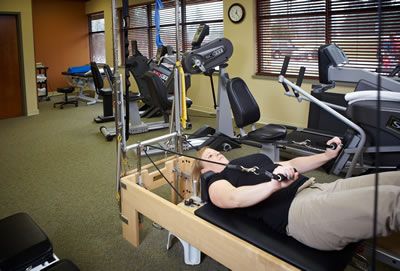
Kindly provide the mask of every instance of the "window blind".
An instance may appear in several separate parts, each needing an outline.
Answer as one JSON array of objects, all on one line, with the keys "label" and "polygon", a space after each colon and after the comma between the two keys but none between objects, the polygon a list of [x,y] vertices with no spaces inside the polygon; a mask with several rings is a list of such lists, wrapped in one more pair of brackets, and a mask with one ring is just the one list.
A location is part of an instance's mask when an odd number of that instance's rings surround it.
[{"label": "window blind", "polygon": [[[379,29],[378,14],[377,10],[378,6],[377,1],[347,0],[348,1],[331,0],[331,27],[330,36],[331,42],[337,43],[345,52],[349,59],[349,67],[365,68],[374,71],[378,67]],[[390,69],[400,62],[400,1],[382,0],[382,7],[381,42],[382,65],[382,69]]]},{"label": "window blind", "polygon": [[[179,39],[183,52],[191,49],[191,41],[199,24],[204,23],[210,25],[210,35],[205,40],[205,42],[223,36],[223,4],[222,0],[184,0],[181,2],[180,35]],[[155,57],[157,49],[155,43],[155,24],[154,19],[155,7],[154,3],[142,5],[131,6],[129,10],[130,18],[130,23],[128,35],[129,40],[137,40],[139,50],[146,56],[151,58]],[[160,35],[164,45],[169,45],[176,48],[175,5],[175,1],[169,0],[163,2],[164,8],[160,10]]]},{"label": "window blind", "polygon": [[[295,0],[291,1],[281,0],[257,0],[257,73],[264,75],[278,75],[285,55],[291,55],[291,63],[287,74],[297,74],[300,66],[305,66],[307,77],[318,75],[318,66],[317,51],[320,46],[332,42],[338,44],[345,52],[349,58],[350,66],[375,70],[378,63],[377,53],[378,45],[378,29],[377,0]],[[393,68],[400,60],[399,46],[400,22],[400,0],[382,0],[382,51],[385,68]]]}]

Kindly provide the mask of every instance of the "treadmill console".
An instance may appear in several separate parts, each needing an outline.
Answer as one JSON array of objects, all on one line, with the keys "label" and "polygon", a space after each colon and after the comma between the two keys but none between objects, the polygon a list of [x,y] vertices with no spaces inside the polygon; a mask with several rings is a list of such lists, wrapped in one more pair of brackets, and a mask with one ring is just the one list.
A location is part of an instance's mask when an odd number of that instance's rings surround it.
[{"label": "treadmill console", "polygon": [[335,44],[329,44],[327,45],[319,46],[318,53],[319,78],[320,84],[330,84],[334,83],[329,79],[328,71],[331,66],[336,67],[341,66],[348,63],[348,59],[345,53]]},{"label": "treadmill console", "polygon": [[349,62],[347,57],[343,50],[339,48],[336,44],[331,44],[329,45],[323,49],[324,52],[327,56],[330,59],[331,63],[334,67],[341,66],[348,63]]}]

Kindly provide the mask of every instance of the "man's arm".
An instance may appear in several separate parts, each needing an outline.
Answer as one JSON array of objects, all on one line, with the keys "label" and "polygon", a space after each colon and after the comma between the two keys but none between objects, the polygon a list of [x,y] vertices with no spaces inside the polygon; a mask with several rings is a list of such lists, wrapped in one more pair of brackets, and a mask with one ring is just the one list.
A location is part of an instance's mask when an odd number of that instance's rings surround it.
[{"label": "man's arm", "polygon": [[342,146],[341,141],[338,137],[334,137],[326,143],[329,145],[333,143],[337,144],[336,150],[328,149],[323,153],[308,156],[298,157],[287,161],[279,162],[280,165],[285,166],[292,167],[296,169],[300,173],[304,173],[318,168],[330,160],[336,157],[341,149]]},{"label": "man's arm", "polygon": [[267,198],[275,192],[281,189],[290,185],[295,179],[291,180],[287,180],[280,182],[273,180],[255,185],[235,187],[230,183],[226,180],[219,180],[211,184],[209,188],[209,195],[211,200],[213,204],[221,208],[241,208],[251,206],[256,204]]}]

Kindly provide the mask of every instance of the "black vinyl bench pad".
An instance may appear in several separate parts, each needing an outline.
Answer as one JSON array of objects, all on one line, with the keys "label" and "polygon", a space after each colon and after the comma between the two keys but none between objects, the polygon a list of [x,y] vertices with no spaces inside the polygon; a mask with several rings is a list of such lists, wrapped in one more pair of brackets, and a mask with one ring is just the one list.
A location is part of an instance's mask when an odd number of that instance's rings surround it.
[{"label": "black vinyl bench pad", "polygon": [[314,249],[304,245],[293,238],[276,232],[260,222],[250,218],[244,217],[233,210],[227,209],[221,209],[211,204],[206,204],[195,211],[196,215],[236,236],[265,251],[289,263],[294,266],[303,270],[322,271],[331,271],[344,270],[352,258],[357,244],[352,244],[340,251],[322,251]]}]

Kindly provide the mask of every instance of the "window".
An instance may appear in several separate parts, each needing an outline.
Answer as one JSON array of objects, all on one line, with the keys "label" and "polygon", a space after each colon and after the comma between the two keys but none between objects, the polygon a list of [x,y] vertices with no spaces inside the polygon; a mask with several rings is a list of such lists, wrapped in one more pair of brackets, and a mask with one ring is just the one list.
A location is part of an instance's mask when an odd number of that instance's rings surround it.
[{"label": "window", "polygon": [[[216,38],[223,37],[223,4],[222,0],[183,0],[181,3],[181,10],[180,15],[184,14],[180,21],[180,45],[182,50],[186,51],[191,49],[191,41],[196,31],[199,24],[204,23],[210,25],[210,34],[205,40],[205,42],[210,41]],[[130,17],[130,23],[128,35],[128,40],[137,40],[138,48],[142,54],[150,58],[155,57],[157,49],[155,43],[155,23],[154,21],[155,7],[154,3],[130,7],[129,13]],[[163,1],[164,8],[160,10],[160,35],[164,45],[169,45],[175,48],[176,46],[175,36],[176,38],[175,17],[175,1]]]},{"label": "window", "polygon": [[99,63],[106,63],[105,49],[104,18],[104,13],[97,13],[95,14],[91,14],[87,17],[89,17],[89,44],[90,56],[90,60]]},{"label": "window", "polygon": [[[345,52],[349,59],[349,67],[363,68],[375,71],[378,66],[378,56],[377,51],[379,47],[377,0],[372,0],[257,0],[257,73],[263,75],[274,75],[279,74],[285,54],[291,56],[291,63],[287,74],[297,74],[300,66],[306,66],[306,76],[318,76],[318,58],[317,51],[319,46],[330,43],[336,43]],[[384,69],[390,69],[400,62],[400,0],[382,0],[381,51]]]}]

